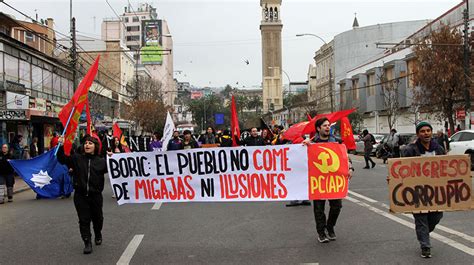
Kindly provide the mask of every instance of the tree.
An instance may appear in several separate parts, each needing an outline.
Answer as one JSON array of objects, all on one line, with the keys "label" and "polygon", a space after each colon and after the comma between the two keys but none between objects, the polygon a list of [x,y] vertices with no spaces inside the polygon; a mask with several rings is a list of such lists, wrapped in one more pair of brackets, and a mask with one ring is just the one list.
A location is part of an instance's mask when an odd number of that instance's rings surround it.
[{"label": "tree", "polygon": [[386,71],[390,71],[392,69],[385,69],[380,73],[379,79],[381,84],[384,106],[388,124],[390,130],[393,129],[398,117],[400,113],[399,95],[399,91],[400,79],[394,78],[388,79]]},{"label": "tree", "polygon": [[451,29],[446,25],[442,25],[439,31],[432,32],[420,45],[415,47],[415,53],[418,63],[413,76],[415,84],[422,87],[421,89],[416,89],[414,93],[414,104],[419,105],[422,111],[440,111],[439,117],[444,120],[447,119],[452,132],[454,131],[455,123],[454,116],[456,108],[460,106],[459,102],[462,102],[465,83],[464,78],[463,63],[463,42],[461,34],[457,29]]},{"label": "tree", "polygon": [[146,132],[162,131],[165,123],[167,112],[172,110],[172,106],[166,106],[163,101],[163,93],[161,90],[161,82],[151,78],[140,77],[137,83],[135,79],[130,86],[132,88],[136,91],[130,91],[134,97],[127,109],[125,114],[126,118],[135,121],[139,127],[141,127]]},{"label": "tree", "polygon": [[188,111],[192,112],[194,120],[201,130],[205,130],[207,126],[216,127],[214,113],[226,113],[225,107],[222,103],[223,99],[214,94],[209,95],[198,99],[190,100],[187,104]]}]

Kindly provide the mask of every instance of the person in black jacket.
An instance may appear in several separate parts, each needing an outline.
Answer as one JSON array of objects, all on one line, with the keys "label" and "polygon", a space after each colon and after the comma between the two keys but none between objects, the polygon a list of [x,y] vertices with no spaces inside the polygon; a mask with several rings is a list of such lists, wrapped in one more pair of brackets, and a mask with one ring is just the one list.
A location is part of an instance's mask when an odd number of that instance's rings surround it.
[{"label": "person in black jacket", "polygon": [[265,144],[264,139],[259,135],[258,134],[258,130],[256,127],[252,127],[251,130],[251,135],[244,139],[242,145],[247,146],[264,146]]},{"label": "person in black jacket", "polygon": [[[77,153],[70,156],[65,156],[63,146],[60,147],[57,157],[59,162],[65,165],[72,170],[74,190],[74,204],[78,215],[80,232],[85,245],[83,254],[90,254],[92,250],[90,224],[92,220],[95,237],[95,245],[101,245],[102,241],[102,236],[101,232],[103,224],[103,212],[102,214],[103,200],[102,193],[104,186],[104,175],[107,171],[106,160],[99,156],[99,143],[97,139],[89,135],[84,136],[83,153]],[[58,140],[62,144],[64,140],[62,137]],[[111,155],[110,151],[108,154]]]},{"label": "person in black jacket", "polygon": [[232,138],[228,129],[224,130],[222,137],[219,138],[220,147],[232,147]]},{"label": "person in black jacket", "polygon": [[[432,126],[427,122],[422,121],[416,125],[416,130],[417,140],[413,143],[411,143],[403,150],[402,157],[430,156],[441,155],[446,155],[444,148],[438,144],[436,140],[432,138]],[[443,212],[428,212],[426,213],[414,213],[415,227],[416,234],[421,248],[421,257],[426,258],[431,258],[431,246],[429,233],[432,232],[443,217]]]},{"label": "person in black jacket", "polygon": [[[13,159],[13,158],[10,152],[9,147],[7,144],[3,144],[1,149],[0,156],[0,185],[5,185],[6,183],[7,190],[8,202],[12,202],[13,201],[13,197],[14,177],[14,170],[8,161],[8,160]],[[3,203],[3,199],[2,201],[0,203]]]}]

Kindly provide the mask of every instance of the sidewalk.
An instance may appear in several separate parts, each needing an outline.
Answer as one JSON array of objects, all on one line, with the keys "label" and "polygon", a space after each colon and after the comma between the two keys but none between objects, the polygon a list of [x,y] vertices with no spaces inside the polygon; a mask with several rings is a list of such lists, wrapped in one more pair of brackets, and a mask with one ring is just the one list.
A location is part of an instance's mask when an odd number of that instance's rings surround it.
[{"label": "sidewalk", "polygon": [[15,178],[14,191],[13,193],[15,194],[18,193],[28,190],[30,190],[30,187],[25,183],[21,177],[16,176]]}]

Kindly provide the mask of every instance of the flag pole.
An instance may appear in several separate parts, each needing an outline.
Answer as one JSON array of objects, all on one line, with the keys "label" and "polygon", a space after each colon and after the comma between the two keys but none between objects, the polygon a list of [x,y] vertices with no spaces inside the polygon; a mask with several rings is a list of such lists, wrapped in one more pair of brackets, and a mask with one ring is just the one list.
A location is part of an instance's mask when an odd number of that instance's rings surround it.
[{"label": "flag pole", "polygon": [[[68,127],[73,114],[75,110],[75,106],[74,105],[71,111],[65,127],[63,130],[61,137],[65,137],[64,136]],[[58,144],[55,151],[54,156],[57,156],[57,153],[61,144],[62,143],[58,143]]]}]

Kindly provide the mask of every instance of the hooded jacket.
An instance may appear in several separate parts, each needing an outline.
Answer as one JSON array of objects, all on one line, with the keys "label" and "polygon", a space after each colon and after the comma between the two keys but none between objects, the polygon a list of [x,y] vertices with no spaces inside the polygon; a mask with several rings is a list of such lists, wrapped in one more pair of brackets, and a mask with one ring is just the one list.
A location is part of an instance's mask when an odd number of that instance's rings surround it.
[{"label": "hooded jacket", "polygon": [[88,196],[90,193],[94,194],[101,193],[104,188],[104,175],[107,171],[106,160],[98,155],[85,154],[73,154],[70,156],[65,156],[63,147],[61,146],[58,151],[57,158],[60,163],[65,165],[72,170],[74,190],[82,195]]}]

